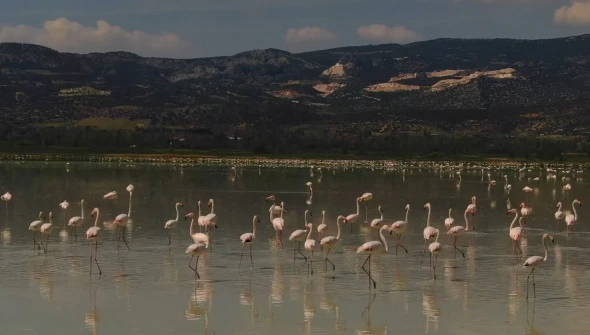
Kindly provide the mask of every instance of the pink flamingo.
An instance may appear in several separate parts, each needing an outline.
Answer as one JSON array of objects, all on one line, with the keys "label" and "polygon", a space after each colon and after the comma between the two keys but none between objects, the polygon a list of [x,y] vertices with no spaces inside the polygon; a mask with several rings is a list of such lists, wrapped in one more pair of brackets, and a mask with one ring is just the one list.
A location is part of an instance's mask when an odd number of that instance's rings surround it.
[{"label": "pink flamingo", "polygon": [[206,227],[206,217],[202,215],[201,205],[201,201],[200,200],[197,202],[198,208],[198,217],[197,221],[199,226],[200,231],[202,232],[203,227]]},{"label": "pink flamingo", "polygon": [[310,238],[313,230],[313,224],[311,223],[307,223],[306,226],[309,230],[308,231],[307,239],[305,240],[304,247],[310,254],[308,258],[310,262],[308,264],[308,271],[311,270],[311,275],[313,275],[313,255],[316,243],[315,239]]},{"label": "pink flamingo", "polygon": [[179,208],[183,207],[182,203],[179,202],[175,204],[176,213],[176,217],[177,218],[166,221],[164,227],[167,231],[168,239],[169,240],[168,245],[169,247],[171,244],[171,230],[176,227],[179,221]]},{"label": "pink flamingo", "polygon": [[401,238],[403,234],[407,231],[408,227],[408,217],[410,209],[410,205],[408,203],[405,207],[406,214],[405,219],[405,221],[397,221],[393,223],[389,228],[390,234],[395,231],[397,237],[396,244],[396,256],[397,254],[398,246],[402,247],[405,251],[408,254],[408,250],[401,244]]},{"label": "pink flamingo", "polygon": [[99,209],[95,207],[91,213],[91,217],[95,217],[95,221],[94,226],[89,228],[86,233],[86,237],[90,244],[90,277],[92,273],[92,268],[93,250],[92,246],[93,240],[95,245],[94,252],[94,257],[95,263],[99,271],[99,275],[103,274],[102,273],[99,264],[97,260],[98,245],[98,241],[101,228],[98,226],[99,222]]},{"label": "pink flamingo", "polygon": [[296,258],[296,252],[298,252],[305,260],[307,263],[307,257],[301,252],[300,247],[302,242],[305,242],[307,231],[309,228],[307,217],[309,210],[305,210],[305,223],[304,225],[305,229],[298,229],[296,230],[290,235],[289,240],[297,243],[297,247],[294,246],[294,253],[293,251],[294,258],[294,262]]},{"label": "pink flamingo", "polygon": [[357,198],[356,199],[356,209],[357,207],[356,213],[350,214],[346,217],[346,222],[350,224],[350,231],[352,235],[353,226],[352,228],[352,226],[357,220],[360,214],[360,204],[361,198],[359,197]]},{"label": "pink flamingo", "polygon": [[274,204],[270,207],[269,211],[270,219],[272,225],[275,230],[277,249],[278,251],[279,244],[284,250],[284,247],[282,241],[282,232],[284,228],[284,221],[283,217],[284,209],[284,202],[281,202],[281,207],[282,209],[280,213],[280,217],[274,218],[273,219],[273,214]]},{"label": "pink flamingo", "polygon": [[340,214],[337,218],[337,226],[338,228],[336,237],[330,236],[325,237],[320,240],[320,247],[325,253],[325,263],[329,262],[333,267],[333,271],[335,271],[335,266],[333,262],[328,259],[329,252],[333,246],[340,242],[341,236],[341,223],[346,223],[346,218]]},{"label": "pink flamingo", "polygon": [[244,248],[247,243],[249,246],[249,251],[251,262],[251,268],[253,268],[252,252],[251,248],[251,244],[254,240],[255,239],[256,227],[256,223],[261,221],[260,220],[257,215],[254,215],[252,225],[253,225],[252,229],[252,233],[245,233],[240,236],[240,240],[242,244],[242,248],[240,260],[238,268],[239,269],[240,267],[243,255]]},{"label": "pink flamingo", "polygon": [[[383,225],[379,231],[379,241],[370,241],[365,243],[358,248],[356,252],[358,254],[368,254],[368,256],[364,263],[363,262],[362,268],[369,277],[369,289],[371,289],[371,281],[373,284],[373,288],[377,289],[375,280],[371,277],[371,267],[370,260],[373,254],[384,254],[388,252],[388,247],[386,239],[383,235],[383,231],[389,230],[388,225]],[[369,261],[369,270],[365,269],[365,264]],[[391,236],[391,230],[390,233]]]},{"label": "pink flamingo", "polygon": [[448,230],[447,234],[451,237],[454,237],[453,244],[453,248],[459,251],[462,255],[464,259],[465,257],[464,252],[457,247],[456,245],[458,237],[462,235],[467,231],[469,230],[469,221],[467,215],[470,211],[468,207],[464,213],[464,218],[466,223],[466,227],[460,226],[454,226]]},{"label": "pink flamingo", "polygon": [[40,228],[43,223],[44,218],[45,220],[44,214],[43,212],[39,212],[38,220],[32,221],[29,227],[29,230],[33,231],[33,236],[34,248],[35,250],[35,244],[38,248],[39,251],[41,248],[40,244],[37,242],[36,237],[37,232],[39,232]]},{"label": "pink flamingo", "polygon": [[379,205],[378,208],[378,210],[380,214],[380,218],[373,219],[370,224],[370,227],[379,230],[384,221],[384,212],[381,205]]},{"label": "pink flamingo", "polygon": [[[520,254],[523,254],[519,244],[520,240],[523,230],[522,224],[524,219],[523,217],[518,218],[518,212],[516,209],[512,209],[507,212],[508,215],[515,214],[515,216],[511,223],[509,230],[509,235],[513,242],[513,254],[517,256],[518,260],[518,255],[515,250],[518,250]],[[520,227],[514,227],[516,223],[517,219],[518,219]]]},{"label": "pink flamingo", "polygon": [[435,229],[436,238],[434,242],[430,243],[429,248],[428,246],[431,257],[430,255],[431,260],[434,253],[435,257],[434,262],[431,262],[432,270],[433,268],[434,279],[436,279],[436,265],[439,251],[441,250],[441,245],[438,241],[439,235],[439,229]]},{"label": "pink flamingo", "polygon": [[191,223],[189,229],[189,234],[195,243],[202,243],[207,244],[209,243],[209,239],[207,235],[207,234],[200,232],[195,232],[193,226],[194,228],[195,214],[193,213],[189,213],[185,215],[185,221],[187,218],[191,218]]},{"label": "pink flamingo", "polygon": [[572,207],[574,214],[570,214],[566,215],[565,220],[567,228],[568,234],[568,235],[571,234],[570,227],[572,227],[577,221],[577,212],[575,206],[577,203],[581,208],[582,204],[579,200],[575,199],[572,203]]},{"label": "pink flamingo", "polygon": [[[196,243],[191,245],[190,245],[185,252],[186,254],[191,253],[192,255],[191,259],[189,262],[189,268],[193,270],[195,273],[195,280],[200,278],[200,276],[197,269],[198,269],[198,262],[200,255],[204,254],[206,253],[208,248],[208,244],[202,243]],[[192,265],[192,261],[195,255],[197,256],[197,257],[194,269],[191,265]]]},{"label": "pink flamingo", "polygon": [[[424,242],[423,255],[421,259],[421,265],[422,263],[426,249],[426,245],[437,233],[436,234],[437,229],[436,229],[430,225],[431,210],[431,206],[430,203],[426,203],[423,208],[428,210],[428,211],[426,227],[424,228],[423,233]],[[430,265],[432,266],[432,262]]]},{"label": "pink flamingo", "polygon": [[[45,254],[47,254],[49,237],[51,234],[54,228],[53,221],[53,215],[51,211],[49,214],[49,223],[45,223],[40,226],[40,232],[42,235],[46,235],[46,242],[44,246],[44,250]],[[41,244],[43,245],[43,240],[41,237]]]},{"label": "pink flamingo", "polygon": [[82,198],[81,203],[81,216],[75,216],[69,219],[68,226],[73,230],[74,234],[75,241],[77,241],[77,227],[81,226],[83,224],[84,220],[84,208],[85,202]]},{"label": "pink flamingo", "polygon": [[454,225],[454,219],[452,216],[452,208],[449,208],[449,216],[445,219],[444,223],[447,230],[447,232],[448,232],[450,228]]},{"label": "pink flamingo", "polygon": [[535,283],[535,279],[534,272],[540,265],[547,261],[548,257],[548,252],[547,247],[545,241],[548,237],[554,244],[554,239],[552,235],[548,234],[544,234],[542,237],[542,242],[545,252],[544,258],[540,256],[532,256],[528,258],[525,262],[523,266],[533,268],[527,277],[527,298],[528,300],[529,288],[528,290],[529,284],[529,277],[533,274],[533,284],[534,296],[536,297]]},{"label": "pink flamingo", "polygon": [[320,238],[323,238],[325,233],[327,232],[327,224],[323,223],[325,222],[325,212],[326,211],[322,210],[321,215],[322,215],[322,219],[321,224],[320,223],[317,227],[317,231]]},{"label": "pink flamingo", "polygon": [[467,207],[473,214],[474,216],[477,209],[476,204],[476,198],[474,195],[471,199],[472,202]]},{"label": "pink flamingo", "polygon": [[113,222],[117,230],[118,250],[120,244],[121,238],[125,244],[128,249],[130,252],[130,248],[126,241],[125,236],[125,231],[127,223],[129,219],[128,215],[126,214],[118,214]]},{"label": "pink flamingo", "polygon": [[521,214],[524,219],[524,222],[526,225],[527,221],[527,217],[532,214],[533,210],[531,207],[527,207],[524,202],[520,204],[521,212]]},{"label": "pink flamingo", "polygon": [[556,221],[556,226],[559,230],[559,221],[565,218],[564,212],[562,210],[562,202],[558,202],[556,206],[557,207],[557,211],[554,214]]}]

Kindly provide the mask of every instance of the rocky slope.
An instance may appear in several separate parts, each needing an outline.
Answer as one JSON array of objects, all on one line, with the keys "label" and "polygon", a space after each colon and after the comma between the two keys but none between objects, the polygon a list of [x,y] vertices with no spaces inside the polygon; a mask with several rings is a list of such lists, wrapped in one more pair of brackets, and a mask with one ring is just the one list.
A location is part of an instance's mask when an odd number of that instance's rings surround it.
[{"label": "rocky slope", "polygon": [[391,44],[347,47],[296,54],[274,49],[248,51],[231,56],[196,59],[147,58],[124,52],[80,54],[63,53],[36,45],[0,43],[0,119],[12,127],[76,126],[81,119],[89,127],[88,118],[116,118],[140,121],[141,127],[202,128],[230,130],[240,125],[308,126],[329,125],[350,130],[357,126],[372,133],[394,133],[407,130],[418,131],[464,133],[516,133],[579,135],[590,135],[590,58],[590,35],[543,40],[487,39],[440,39],[403,45]]}]

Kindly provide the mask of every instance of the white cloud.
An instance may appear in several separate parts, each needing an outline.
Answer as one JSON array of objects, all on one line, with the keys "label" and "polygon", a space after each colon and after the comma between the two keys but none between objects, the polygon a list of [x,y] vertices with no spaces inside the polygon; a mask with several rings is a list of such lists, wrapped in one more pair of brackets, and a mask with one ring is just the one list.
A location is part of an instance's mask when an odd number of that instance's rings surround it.
[{"label": "white cloud", "polygon": [[290,44],[313,43],[333,41],[337,39],[336,34],[324,28],[316,27],[305,27],[300,29],[292,28],[288,29],[284,37],[285,41]]},{"label": "white cloud", "polygon": [[357,30],[357,34],[361,39],[368,40],[386,42],[395,42],[399,43],[404,42],[410,42],[415,41],[420,39],[420,36],[414,31],[410,30],[403,26],[395,26],[389,27],[385,25],[381,24],[373,24],[368,26],[360,26]]},{"label": "white cloud", "polygon": [[119,26],[113,25],[103,20],[98,20],[96,26],[85,26],[65,18],[57,18],[59,19],[46,21],[42,28],[20,25],[14,26],[0,25],[0,42],[22,42],[42,45],[62,51],[75,52],[127,51],[149,56],[171,56],[178,52],[187,48],[189,43],[180,39],[177,35],[168,33],[152,34],[140,30],[128,31]]},{"label": "white cloud", "polygon": [[590,2],[580,2],[576,1],[569,6],[563,6],[557,9],[554,14],[554,22],[558,24],[586,25],[590,25]]}]

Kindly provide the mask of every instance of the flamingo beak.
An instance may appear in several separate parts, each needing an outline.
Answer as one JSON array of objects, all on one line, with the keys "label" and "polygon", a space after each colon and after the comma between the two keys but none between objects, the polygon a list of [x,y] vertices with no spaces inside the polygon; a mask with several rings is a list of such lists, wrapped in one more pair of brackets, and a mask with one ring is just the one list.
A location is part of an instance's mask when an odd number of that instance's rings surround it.
[{"label": "flamingo beak", "polygon": [[391,236],[393,231],[391,229],[389,232]]}]

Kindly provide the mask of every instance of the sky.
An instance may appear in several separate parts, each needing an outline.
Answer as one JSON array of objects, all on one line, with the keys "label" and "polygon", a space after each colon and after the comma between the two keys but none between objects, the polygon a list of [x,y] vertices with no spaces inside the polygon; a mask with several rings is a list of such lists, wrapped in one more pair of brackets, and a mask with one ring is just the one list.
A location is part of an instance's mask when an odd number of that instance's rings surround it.
[{"label": "sky", "polygon": [[590,0],[170,0],[0,0],[0,42],[25,42],[43,45],[60,51],[81,52],[129,51],[144,56],[188,58],[229,55],[253,49],[276,48],[296,52],[330,48],[340,46],[388,43],[406,43],[443,37],[478,38],[508,37],[513,38],[548,38],[583,34],[590,31]]}]

